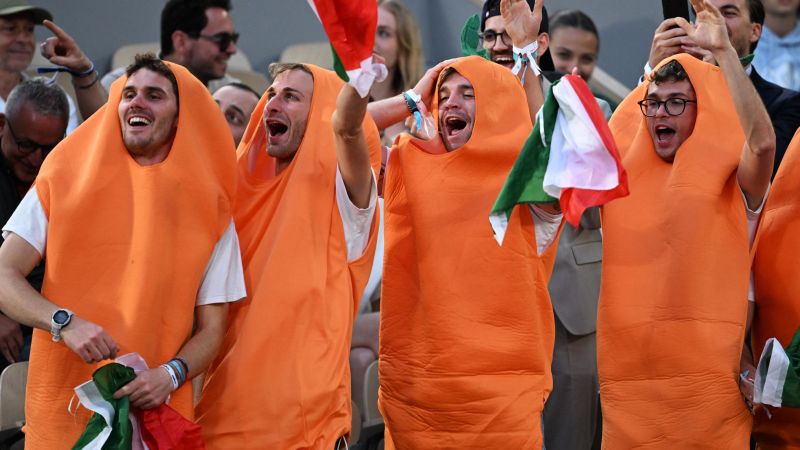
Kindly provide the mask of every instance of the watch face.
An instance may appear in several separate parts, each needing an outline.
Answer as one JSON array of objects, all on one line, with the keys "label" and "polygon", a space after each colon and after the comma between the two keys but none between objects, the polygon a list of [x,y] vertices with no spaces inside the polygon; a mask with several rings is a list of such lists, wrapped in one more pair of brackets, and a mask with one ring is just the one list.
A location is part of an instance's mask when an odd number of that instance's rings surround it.
[{"label": "watch face", "polygon": [[54,322],[60,325],[64,325],[67,321],[69,317],[69,315],[66,311],[62,310],[59,310],[54,314],[53,318]]}]

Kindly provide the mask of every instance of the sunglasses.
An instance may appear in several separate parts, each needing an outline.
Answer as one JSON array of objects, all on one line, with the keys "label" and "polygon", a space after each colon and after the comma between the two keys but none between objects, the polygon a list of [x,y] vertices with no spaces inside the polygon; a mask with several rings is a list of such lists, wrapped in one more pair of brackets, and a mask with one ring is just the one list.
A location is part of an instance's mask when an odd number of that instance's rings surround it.
[{"label": "sunglasses", "polygon": [[232,33],[226,32],[221,32],[211,35],[206,35],[198,33],[193,35],[191,34],[189,35],[195,39],[204,39],[217,45],[220,51],[220,52],[224,52],[228,49],[231,44],[236,44],[240,36],[237,32]]}]

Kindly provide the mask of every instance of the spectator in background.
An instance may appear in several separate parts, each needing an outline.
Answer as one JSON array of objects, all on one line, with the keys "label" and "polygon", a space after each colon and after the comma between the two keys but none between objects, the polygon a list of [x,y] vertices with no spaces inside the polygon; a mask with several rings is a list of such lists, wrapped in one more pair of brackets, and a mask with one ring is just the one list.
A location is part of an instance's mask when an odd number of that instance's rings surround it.
[{"label": "spectator in background", "polygon": [[229,84],[221,87],[214,92],[213,97],[220,107],[230,129],[236,146],[238,145],[244,133],[252,113],[260,99],[260,95],[255,90],[244,84],[237,82],[233,82]]},{"label": "spectator in background", "polygon": [[[567,222],[559,238],[557,254],[549,287],[555,318],[555,344],[552,367],[553,389],[546,403],[543,416],[545,447],[555,449],[582,449],[599,448],[601,431],[600,405],[596,353],[596,325],[602,254],[599,207],[592,207],[585,212],[577,229]],[[586,14],[578,10],[564,10],[555,13],[550,19],[550,50],[556,72],[560,74],[571,73],[575,68],[584,79],[589,80],[596,65],[599,46],[599,37],[594,23]],[[611,110],[599,100],[602,109],[610,116]]]},{"label": "spectator in background", "polygon": [[[81,107],[81,112],[84,117],[91,115],[105,100],[105,94],[95,86],[98,75],[89,59],[83,55],[68,35],[51,22],[53,18],[50,12],[42,8],[29,5],[26,0],[0,0],[0,112],[4,111],[8,96],[15,86],[29,77],[24,72],[31,63],[36,47],[34,26],[44,23],[57,37],[46,40],[42,49],[43,55],[54,63],[64,66],[70,71],[78,102]],[[72,100],[68,96],[69,116],[68,133],[75,129],[79,123],[78,112]],[[54,47],[59,47],[59,54],[49,52]]]},{"label": "spectator in background", "polygon": [[571,73],[573,68],[577,68],[578,74],[586,80],[590,79],[596,65],[599,51],[599,37],[597,29],[591,18],[580,10],[563,10],[555,13],[550,20],[550,43],[549,47],[555,69],[564,73]]},{"label": "spectator in background", "polygon": [[755,53],[753,64],[765,79],[786,88],[800,91],[800,27],[798,27],[798,14],[800,6],[800,0],[764,0],[765,18],[758,49]]},{"label": "spectator in background", "polygon": [[[159,56],[163,60],[179,64],[185,67],[205,85],[210,87],[213,92],[215,86],[210,86],[211,81],[222,79],[219,83],[226,84],[234,80],[225,75],[229,58],[238,51],[236,45],[239,36],[236,32],[229,14],[232,8],[230,0],[169,0],[162,10],[160,39],[161,49]],[[117,68],[103,77],[101,82],[107,91],[112,82],[124,74],[124,68]]]},{"label": "spectator in background", "polygon": [[[66,95],[59,87],[47,85],[42,79],[24,81],[16,86],[8,97],[4,114],[0,114],[0,224],[5,224],[30,188],[45,157],[64,137],[68,123],[69,109]],[[0,371],[8,364],[28,359],[32,329],[22,326],[5,315],[0,313]],[[41,290],[44,273],[44,265],[40,263],[27,277],[28,281],[37,291]],[[0,236],[0,245],[4,241]]]},{"label": "spectator in background", "polygon": [[[417,81],[422,77],[424,69],[424,60],[420,30],[415,19],[409,10],[398,0],[380,0],[378,11],[378,20],[374,48],[374,52],[384,58],[388,72],[388,76],[384,81],[375,83],[370,91],[371,100],[382,100],[399,94],[414,87]],[[398,122],[381,131],[384,143],[391,144],[397,135],[407,130],[404,122]]]},{"label": "spectator in background", "polygon": [[[710,3],[722,11],[729,38],[754,86],[766,108],[772,122],[776,138],[776,152],[774,164],[774,174],[791,139],[800,125],[800,93],[783,88],[762,78],[756,69],[748,61],[748,57],[757,49],[765,17],[765,11],[761,0],[710,0]],[[645,74],[652,72],[652,68],[664,59],[679,53],[685,52],[708,62],[714,62],[712,55],[692,43],[682,28],[678,27],[674,17],[663,21],[655,31],[648,62],[644,69]]]}]

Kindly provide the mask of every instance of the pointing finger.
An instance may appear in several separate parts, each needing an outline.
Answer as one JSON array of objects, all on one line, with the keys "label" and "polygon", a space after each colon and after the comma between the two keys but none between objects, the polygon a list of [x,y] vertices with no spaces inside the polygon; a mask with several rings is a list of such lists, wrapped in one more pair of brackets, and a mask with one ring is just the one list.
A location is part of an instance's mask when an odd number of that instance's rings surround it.
[{"label": "pointing finger", "polygon": [[73,42],[72,38],[61,28],[53,22],[49,20],[44,20],[43,25],[49,29],[53,34],[61,40],[67,42]]}]

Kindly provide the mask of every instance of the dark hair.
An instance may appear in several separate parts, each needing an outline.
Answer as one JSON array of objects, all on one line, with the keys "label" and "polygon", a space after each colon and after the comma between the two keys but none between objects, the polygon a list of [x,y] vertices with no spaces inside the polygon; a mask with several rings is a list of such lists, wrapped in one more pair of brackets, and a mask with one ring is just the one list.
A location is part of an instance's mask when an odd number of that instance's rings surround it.
[{"label": "dark hair", "polygon": [[56,85],[50,85],[43,79],[38,78],[24,81],[16,86],[9,95],[6,104],[5,115],[13,120],[23,105],[28,104],[34,109],[36,113],[47,116],[59,117],[63,118],[65,127],[69,117],[69,105],[66,95],[60,87]]},{"label": "dark hair", "polygon": [[[748,10],[748,14],[750,23],[757,23],[763,27],[765,19],[765,10],[763,4],[761,0],[746,0]],[[758,42],[757,40],[756,42],[752,43],[749,50],[752,54],[757,46]],[[696,15],[696,11],[694,11],[694,8],[690,6],[692,8],[692,12]]]},{"label": "dark hair", "polygon": [[[482,33],[485,29],[485,23],[488,18],[500,15],[500,0],[486,0],[484,3],[480,20],[480,30]],[[539,34],[549,32],[549,27],[548,14],[546,9],[543,5],[542,10],[542,19],[540,25]],[[527,0],[529,6],[532,10],[536,0]]]},{"label": "dark hair", "polygon": [[303,64],[299,63],[286,63],[276,62],[270,64],[268,68],[269,73],[272,80],[274,80],[280,74],[287,71],[296,70],[300,70],[307,73],[313,77],[313,74],[309,68]]},{"label": "dark hair", "polygon": [[142,54],[137,54],[133,63],[126,68],[126,75],[129,77],[141,69],[146,69],[159,74],[168,79],[172,85],[176,99],[176,102],[179,107],[179,93],[177,80],[174,74],[167,64],[157,57],[152,53],[146,53]]},{"label": "dark hair", "polygon": [[176,31],[182,31],[190,35],[198,35],[207,24],[206,10],[210,8],[220,8],[226,11],[231,11],[232,7],[230,0],[169,0],[164,7],[161,14],[161,57],[166,56],[171,54],[174,50],[172,42],[172,34]]},{"label": "dark hair", "polygon": [[597,39],[599,44],[599,34],[595,24],[589,16],[580,10],[575,9],[559,10],[550,18],[550,35],[552,36],[558,28],[570,27],[586,31],[594,35]]},{"label": "dark hair", "polygon": [[225,84],[216,89],[214,93],[225,87],[234,87],[239,89],[253,94],[256,98],[260,100],[261,96],[258,92],[249,86],[243,83],[239,82],[231,82],[226,84]]},{"label": "dark hair", "polygon": [[676,60],[671,60],[656,70],[652,76],[652,83],[659,84],[665,82],[678,82],[688,80],[688,75],[682,65]]}]

